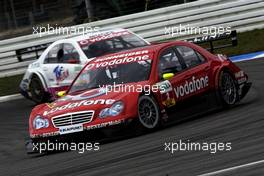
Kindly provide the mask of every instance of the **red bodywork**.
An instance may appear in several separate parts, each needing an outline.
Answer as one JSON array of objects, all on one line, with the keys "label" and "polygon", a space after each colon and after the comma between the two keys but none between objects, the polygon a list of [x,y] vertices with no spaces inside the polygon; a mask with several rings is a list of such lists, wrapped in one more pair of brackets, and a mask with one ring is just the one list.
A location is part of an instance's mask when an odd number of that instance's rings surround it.
[{"label": "red bodywork", "polygon": [[[166,108],[169,107],[177,106],[177,102],[187,99],[190,97],[203,94],[207,92],[217,90],[218,86],[218,82],[219,75],[222,70],[228,70],[234,76],[241,88],[248,80],[247,75],[228,59],[226,57],[212,54],[206,50],[194,44],[177,40],[176,42],[171,42],[153,45],[113,54],[97,58],[88,63],[89,64],[95,63],[107,57],[134,52],[146,50],[148,51],[148,55],[152,60],[151,72],[148,80],[135,83],[130,83],[128,84],[141,85],[151,85],[168,83],[169,88],[164,92],[153,92],[153,94],[160,107],[161,112],[166,113]],[[31,138],[35,138],[60,135],[59,128],[54,127],[52,120],[52,117],[84,111],[94,111],[93,116],[90,122],[82,124],[83,126],[83,130],[88,130],[98,128],[102,128],[113,125],[119,124],[128,120],[137,118],[138,114],[137,109],[139,96],[143,93],[141,92],[109,92],[106,94],[100,94],[98,89],[88,90],[85,93],[81,91],[81,94],[94,95],[98,95],[91,98],[76,100],[79,98],[72,99],[67,97],[80,97],[80,94],[74,95],[70,94],[50,104],[42,104],[37,106],[33,109],[29,119],[29,132]],[[158,73],[159,55],[165,50],[174,46],[186,46],[191,48],[203,56],[206,60],[205,62],[195,67],[189,68],[176,73],[174,77],[166,81],[160,80]],[[121,114],[113,117],[104,118],[102,119],[98,117],[99,112],[106,107],[110,107],[113,103],[113,102],[120,101],[124,102],[124,109]],[[33,120],[38,115],[49,120],[49,128],[33,129]],[[191,89],[183,91],[184,86],[189,85],[199,80],[202,81],[206,81],[206,86],[201,86],[202,88],[194,90]]]}]

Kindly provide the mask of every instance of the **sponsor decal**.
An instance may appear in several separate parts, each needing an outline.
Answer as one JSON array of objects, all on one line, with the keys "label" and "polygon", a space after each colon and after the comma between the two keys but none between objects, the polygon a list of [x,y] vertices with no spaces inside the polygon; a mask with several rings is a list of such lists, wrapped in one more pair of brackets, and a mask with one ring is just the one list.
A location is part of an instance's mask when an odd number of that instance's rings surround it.
[{"label": "sponsor decal", "polygon": [[94,62],[100,62],[109,60],[122,58],[126,57],[130,57],[138,55],[144,55],[149,53],[149,51],[147,50],[141,50],[143,51],[138,51],[125,53],[121,54],[117,54],[105,57],[101,57],[101,58],[95,60]]},{"label": "sponsor decal", "polygon": [[[217,39],[220,39],[229,37],[231,33],[231,30],[227,30],[227,32],[221,33],[217,33],[213,35],[209,35],[200,37],[197,37],[193,39],[189,39],[187,40],[188,42],[197,43],[202,43],[210,41],[213,41]],[[207,30],[204,30],[208,32],[208,28]]]},{"label": "sponsor decal", "polygon": [[235,77],[238,78],[244,77],[244,71],[240,71],[235,73]]},{"label": "sponsor decal", "polygon": [[59,83],[60,82],[64,80],[69,76],[69,72],[68,69],[66,69],[62,66],[59,65],[55,67],[53,71],[53,74],[54,72],[56,79],[58,85]]},{"label": "sponsor decal", "polygon": [[247,79],[245,75],[244,71],[240,71],[236,73],[235,72],[235,77],[237,80],[238,84],[241,84],[247,81]]},{"label": "sponsor decal", "polygon": [[59,133],[62,134],[67,134],[77,132],[83,131],[83,125],[81,124],[75,124],[77,125],[73,125],[62,127],[59,128]]},{"label": "sponsor decal", "polygon": [[162,104],[167,107],[170,107],[175,105],[176,103],[176,101],[173,94],[173,88],[170,82],[171,81],[166,80],[158,83],[156,84],[158,85],[162,98]]},{"label": "sponsor decal", "polygon": [[54,107],[55,107],[56,103],[46,103],[46,104],[50,109]]},{"label": "sponsor decal", "polygon": [[95,37],[91,37],[91,38],[80,41],[79,43],[81,46],[86,45],[97,42],[104,40],[105,40],[121,36],[129,34],[131,34],[127,31],[122,31],[118,32],[108,32]]},{"label": "sponsor decal", "polygon": [[159,86],[160,93],[163,94],[169,92],[173,90],[171,83],[167,80],[163,81],[156,84]]},{"label": "sponsor decal", "polygon": [[30,137],[33,138],[46,137],[55,136],[59,135],[59,132],[51,132],[49,133],[35,134],[30,134]]},{"label": "sponsor decal", "polygon": [[175,105],[176,103],[176,101],[172,94],[169,92],[167,92],[166,95],[166,99],[162,101],[162,104],[167,107],[170,107]]},{"label": "sponsor decal", "polygon": [[85,127],[83,128],[86,130],[90,130],[94,129],[103,128],[109,126],[117,125],[123,123],[124,121],[124,119],[118,119],[120,120],[116,120],[102,123],[98,124]]},{"label": "sponsor decal", "polygon": [[131,63],[132,62],[145,61],[150,59],[150,56],[148,55],[139,55],[137,56],[127,57],[115,59],[110,60],[106,61],[92,63],[87,66],[86,69],[98,68],[102,67],[106,67],[115,65]]},{"label": "sponsor decal", "polygon": [[[101,128],[109,126],[117,125],[125,122],[125,120],[123,119],[118,119],[120,120],[116,120],[102,123],[94,125],[83,127],[84,126],[80,127],[79,128],[78,125],[76,125],[77,127],[76,128],[73,124],[69,129],[69,126],[65,127],[66,128],[62,128],[62,133],[61,133],[60,129],[58,132],[45,133],[41,134],[31,134],[30,137],[33,138],[44,137],[55,136],[61,134],[64,132],[68,131],[70,134],[71,133],[74,131],[74,132],[78,132],[77,130],[83,131],[84,130],[91,130],[99,128]],[[70,132],[69,131],[72,130],[73,128],[73,131]]]},{"label": "sponsor decal", "polygon": [[200,90],[208,86],[209,86],[209,80],[208,76],[203,77],[195,79],[197,78],[194,75],[191,80],[192,81],[186,81],[184,85],[181,85],[175,88],[174,87],[174,91],[175,93],[177,98],[182,97],[186,95],[188,95],[192,93]]},{"label": "sponsor decal", "polygon": [[99,104],[104,104],[109,105],[114,103],[116,101],[112,99],[98,99],[96,100],[85,100],[78,102],[73,103],[69,103],[65,105],[56,107],[48,111],[44,111],[43,115],[45,116],[47,115],[55,112],[64,110],[74,108],[83,106],[87,106]]}]

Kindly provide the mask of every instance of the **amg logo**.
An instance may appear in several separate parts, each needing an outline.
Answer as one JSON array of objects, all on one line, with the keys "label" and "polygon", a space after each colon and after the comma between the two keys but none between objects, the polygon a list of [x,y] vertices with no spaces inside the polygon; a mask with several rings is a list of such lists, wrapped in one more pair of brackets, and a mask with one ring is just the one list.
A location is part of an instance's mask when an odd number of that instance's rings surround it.
[{"label": "amg logo", "polygon": [[191,81],[186,81],[184,85],[181,85],[175,88],[174,87],[174,91],[175,93],[177,98],[182,97],[191,93],[195,92],[208,86],[209,84],[208,85],[209,80],[208,76],[203,77],[196,79],[195,76],[193,76]]}]

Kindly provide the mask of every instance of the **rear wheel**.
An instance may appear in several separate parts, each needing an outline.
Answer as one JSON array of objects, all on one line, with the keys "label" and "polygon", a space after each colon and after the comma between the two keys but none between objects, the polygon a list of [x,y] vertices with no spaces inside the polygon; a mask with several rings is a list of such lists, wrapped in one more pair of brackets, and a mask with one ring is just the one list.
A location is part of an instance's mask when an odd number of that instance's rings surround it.
[{"label": "rear wheel", "polygon": [[159,108],[156,102],[153,98],[149,96],[144,95],[139,98],[138,107],[138,116],[140,124],[146,129],[154,129],[159,127],[160,123],[160,113]]},{"label": "rear wheel", "polygon": [[30,86],[30,91],[32,100],[38,104],[44,102],[46,100],[45,95],[45,91],[41,82],[39,78],[35,76],[31,79],[30,85],[29,88]]},{"label": "rear wheel", "polygon": [[219,91],[221,99],[223,103],[223,105],[227,106],[231,106],[235,104],[237,102],[238,98],[238,89],[236,83],[236,82],[230,73],[226,72],[222,72],[220,76],[219,83]]}]

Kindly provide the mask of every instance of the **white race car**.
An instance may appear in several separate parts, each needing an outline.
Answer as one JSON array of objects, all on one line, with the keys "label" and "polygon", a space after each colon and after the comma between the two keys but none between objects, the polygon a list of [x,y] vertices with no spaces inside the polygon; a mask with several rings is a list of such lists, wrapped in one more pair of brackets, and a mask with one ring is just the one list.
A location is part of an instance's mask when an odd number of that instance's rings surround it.
[{"label": "white race car", "polygon": [[111,29],[71,38],[60,40],[53,43],[42,53],[38,60],[29,65],[27,70],[20,84],[20,91],[22,95],[38,103],[49,101],[57,98],[57,92],[65,90],[68,88],[76,76],[87,62],[93,58],[107,54],[138,47],[149,45],[149,43],[139,36],[128,30],[124,29]]}]

